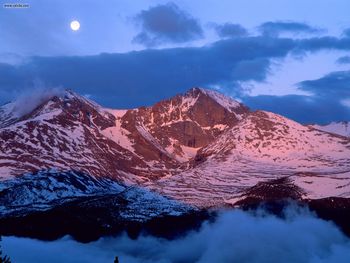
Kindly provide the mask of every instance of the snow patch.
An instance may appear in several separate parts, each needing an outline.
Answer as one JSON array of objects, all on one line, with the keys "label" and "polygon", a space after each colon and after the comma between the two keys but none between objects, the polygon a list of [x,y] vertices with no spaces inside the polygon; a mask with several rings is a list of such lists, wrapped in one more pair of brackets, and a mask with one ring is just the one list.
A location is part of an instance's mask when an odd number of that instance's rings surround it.
[{"label": "snow patch", "polygon": [[209,96],[222,106],[228,110],[228,111],[233,112],[233,110],[231,110],[240,106],[240,103],[237,101],[231,98],[213,90],[206,89],[200,88],[201,91],[208,96]]},{"label": "snow patch", "polygon": [[350,137],[350,122],[333,122],[327,125],[313,125],[311,126],[319,130],[328,132],[336,134],[343,136]]}]

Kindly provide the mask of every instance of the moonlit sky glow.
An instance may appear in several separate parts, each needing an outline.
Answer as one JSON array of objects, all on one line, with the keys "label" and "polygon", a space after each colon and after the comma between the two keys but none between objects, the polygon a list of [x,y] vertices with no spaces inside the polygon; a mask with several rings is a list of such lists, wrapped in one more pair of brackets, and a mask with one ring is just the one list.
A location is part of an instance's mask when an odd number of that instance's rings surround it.
[{"label": "moonlit sky glow", "polygon": [[[31,0],[27,9],[0,9],[0,34],[2,38],[0,45],[0,104],[11,100],[23,91],[33,89],[38,81],[46,86],[70,88],[93,99],[105,106],[117,108],[127,108],[148,105],[196,86],[218,89],[224,93],[239,99],[254,109],[259,108],[276,112],[303,123],[317,122],[326,123],[331,121],[350,120],[350,74],[350,2],[346,0],[293,1],[283,0],[224,0],[219,3],[213,0],[135,1],[101,1],[83,0],[61,1]],[[77,17],[80,24],[84,24],[84,29],[77,33],[66,25],[72,22]]]}]

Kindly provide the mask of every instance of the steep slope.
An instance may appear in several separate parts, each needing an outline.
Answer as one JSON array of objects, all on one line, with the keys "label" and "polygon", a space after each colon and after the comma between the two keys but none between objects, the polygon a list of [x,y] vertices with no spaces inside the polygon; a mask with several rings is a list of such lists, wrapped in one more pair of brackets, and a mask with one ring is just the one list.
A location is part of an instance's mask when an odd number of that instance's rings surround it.
[{"label": "steep slope", "polygon": [[343,136],[350,137],[350,123],[346,121],[342,122],[333,122],[329,124],[325,125],[312,125],[313,128],[324,131],[331,133],[337,134]]}]

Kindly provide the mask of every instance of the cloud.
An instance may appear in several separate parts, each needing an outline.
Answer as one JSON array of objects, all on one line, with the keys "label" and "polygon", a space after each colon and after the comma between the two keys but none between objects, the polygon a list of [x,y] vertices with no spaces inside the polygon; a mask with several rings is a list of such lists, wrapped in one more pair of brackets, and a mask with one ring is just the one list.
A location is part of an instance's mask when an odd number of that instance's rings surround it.
[{"label": "cloud", "polygon": [[140,12],[135,18],[137,22],[141,25],[142,31],[134,37],[133,41],[147,46],[156,46],[165,43],[182,43],[202,38],[203,36],[203,31],[198,21],[188,13],[181,9],[175,4],[170,2],[166,4],[154,6]]},{"label": "cloud", "polygon": [[119,54],[103,54],[94,56],[56,57],[34,57],[26,63],[18,66],[4,65],[0,70],[0,75],[4,76],[0,81],[5,90],[11,93],[13,89],[21,90],[21,87],[29,86],[31,77],[40,79],[49,86],[60,86],[74,90],[82,94],[91,94],[92,98],[103,105],[113,107],[135,107],[143,105],[149,105],[195,86],[207,87],[214,84],[225,86],[235,87],[236,93],[240,93],[239,82],[251,80],[262,81],[266,78],[270,71],[271,58],[283,58],[293,47],[293,41],[286,39],[272,39],[260,37],[229,39],[217,42],[209,46],[193,48],[178,48],[155,50],[148,50]]},{"label": "cloud", "polygon": [[325,36],[326,37],[317,37],[302,39],[295,40],[295,44],[296,44],[295,48],[292,53],[300,54],[304,54],[307,52],[314,52],[322,50],[350,50],[350,38],[341,38]]},{"label": "cloud", "polygon": [[350,28],[348,28],[343,31],[343,35],[347,36],[345,37],[350,37]]},{"label": "cloud", "polygon": [[207,223],[197,232],[192,232],[181,238],[174,240],[167,240],[150,236],[142,236],[133,241],[125,235],[113,238],[102,238],[98,241],[86,244],[80,244],[67,237],[54,242],[44,242],[25,238],[5,237],[3,241],[4,253],[8,254],[14,262],[38,263],[45,262],[68,262],[83,263],[96,262],[113,262],[115,256],[119,256],[120,263],[145,263],[149,262],[162,263],[172,262],[176,263],[185,262],[208,263],[214,262],[253,263],[295,262],[300,263],[306,262],[313,263],[346,263],[350,257],[350,240],[341,233],[336,226],[329,222],[318,219],[306,210],[289,208],[285,213],[284,219],[263,212],[255,213],[236,210],[222,213],[214,223]]},{"label": "cloud", "polygon": [[221,38],[228,37],[241,37],[246,36],[248,35],[248,31],[242,26],[238,24],[228,23],[224,23],[226,24],[215,24],[214,27],[218,36],[223,37]]},{"label": "cloud", "polygon": [[[116,108],[132,108],[152,104],[186,90],[194,86],[210,87],[218,86],[228,94],[238,97],[244,96],[246,92],[244,83],[249,81],[264,82],[270,73],[272,64],[280,61],[290,54],[304,55],[321,50],[350,50],[350,38],[320,37],[297,39],[263,36],[248,36],[236,38],[226,38],[205,46],[197,47],[150,49],[136,52],[105,54],[90,56],[72,56],[32,57],[19,65],[0,64],[0,84],[1,88],[0,104],[13,98],[14,90],[18,93],[32,88],[34,80],[40,79],[49,87],[63,86],[61,87],[72,89],[81,94],[90,94],[92,99],[105,106]],[[343,96],[346,89],[333,88],[333,84],[340,85],[338,81],[329,81],[328,86],[334,90],[333,106],[340,103],[338,99]],[[322,116],[310,115],[310,119],[319,120]],[[327,96],[324,92],[318,99],[323,103],[327,101],[325,97],[321,100],[321,96]],[[333,115],[337,120],[347,115]],[[305,116],[298,116],[295,120],[305,119]],[[338,108],[337,113],[342,112],[343,108]],[[275,111],[281,114],[285,111]],[[304,103],[303,99],[300,103]]]},{"label": "cloud", "polygon": [[55,96],[61,96],[64,94],[64,90],[60,88],[49,88],[45,87],[40,83],[35,85],[34,89],[28,90],[27,91],[22,93],[18,96],[14,102],[13,111],[13,112],[17,117],[21,117],[32,112],[35,109],[43,103],[48,100]]},{"label": "cloud", "polygon": [[318,79],[314,80],[309,80],[303,81],[298,84],[300,89],[306,91],[312,92],[316,96],[320,96],[324,97],[328,99],[336,99],[338,100],[350,97],[350,71],[336,71],[338,72],[333,72],[326,75]]},{"label": "cloud", "polygon": [[345,121],[350,120],[350,107],[348,107],[343,103],[337,99],[328,98],[328,96],[322,97],[295,95],[278,96],[266,95],[262,95],[258,96],[246,97],[242,99],[244,103],[254,110],[260,109],[277,113],[301,123],[308,124],[312,124],[316,123],[321,124],[327,124],[333,121]]},{"label": "cloud", "polygon": [[341,56],[343,57],[339,57],[336,61],[336,63],[341,64],[350,64],[350,56]]},{"label": "cloud", "polygon": [[312,80],[308,80],[297,83],[299,89],[313,94],[310,96],[292,95],[282,96],[266,96],[268,95],[249,97],[244,97],[243,102],[254,109],[261,109],[275,112],[302,123],[315,123],[326,124],[335,121],[346,121],[350,120],[350,107],[348,107],[346,102],[350,97],[350,71],[339,71],[330,73],[318,79]]},{"label": "cloud", "polygon": [[310,25],[303,23],[288,21],[279,21],[273,22],[269,21],[271,22],[266,22],[262,24],[258,27],[259,31],[264,35],[277,36],[281,33],[292,33],[296,34],[301,33],[317,33],[321,32],[321,30],[317,28],[311,27]]}]

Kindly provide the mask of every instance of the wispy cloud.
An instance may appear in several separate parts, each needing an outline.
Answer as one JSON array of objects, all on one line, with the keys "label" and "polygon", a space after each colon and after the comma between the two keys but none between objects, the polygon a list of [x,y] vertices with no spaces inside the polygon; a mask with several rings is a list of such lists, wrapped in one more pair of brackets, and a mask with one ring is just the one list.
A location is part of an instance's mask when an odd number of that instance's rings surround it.
[{"label": "wispy cloud", "polygon": [[17,117],[21,117],[25,115],[30,113],[43,103],[52,98],[56,96],[61,96],[64,94],[64,90],[61,88],[54,88],[46,87],[41,83],[37,83],[33,89],[27,90],[22,93],[15,99],[13,107],[13,112]]}]

